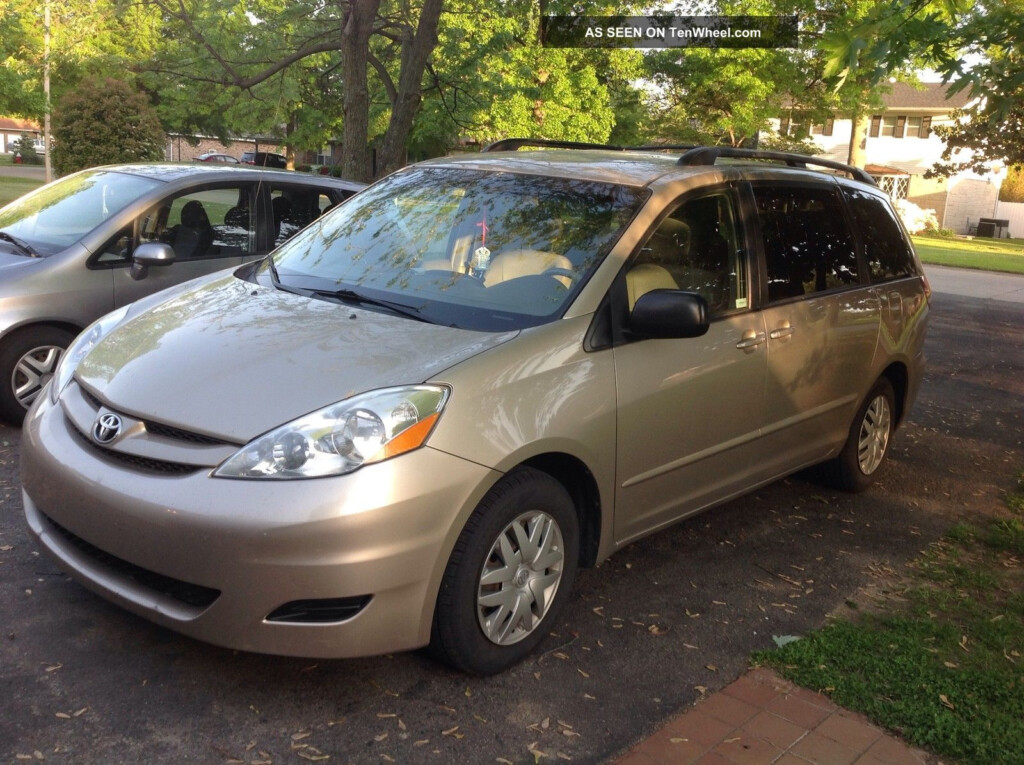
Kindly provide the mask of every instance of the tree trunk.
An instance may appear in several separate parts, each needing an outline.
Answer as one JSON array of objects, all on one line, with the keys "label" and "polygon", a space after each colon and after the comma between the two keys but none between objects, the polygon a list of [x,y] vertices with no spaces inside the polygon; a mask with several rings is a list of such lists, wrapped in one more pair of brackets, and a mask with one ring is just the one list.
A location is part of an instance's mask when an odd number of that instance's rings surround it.
[{"label": "tree trunk", "polygon": [[870,120],[865,114],[858,109],[851,116],[851,136],[847,164],[856,167],[863,168],[866,162],[866,148],[867,130]]},{"label": "tree trunk", "polygon": [[424,0],[416,32],[409,31],[402,43],[401,66],[400,77],[388,127],[378,154],[377,177],[393,172],[403,166],[406,160],[406,147],[414,119],[421,102],[421,90],[423,73],[427,62],[438,41],[437,31],[443,0]]},{"label": "tree trunk", "polygon": [[367,181],[372,179],[368,141],[369,97],[367,74],[369,51],[369,41],[373,31],[374,22],[381,0],[351,0],[342,21],[342,48],[341,52],[343,85],[342,175],[350,180]]}]

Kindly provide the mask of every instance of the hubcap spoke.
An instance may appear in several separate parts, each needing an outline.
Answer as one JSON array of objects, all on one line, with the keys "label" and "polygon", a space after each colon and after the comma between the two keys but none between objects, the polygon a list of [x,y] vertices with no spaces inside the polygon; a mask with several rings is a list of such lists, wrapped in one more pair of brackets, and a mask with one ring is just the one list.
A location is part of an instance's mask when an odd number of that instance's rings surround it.
[{"label": "hubcap spoke", "polygon": [[478,621],[486,637],[497,645],[509,645],[519,642],[535,631],[546,615],[556,594],[563,573],[564,551],[560,528],[554,518],[540,511],[523,513],[506,526],[493,543],[479,577],[477,600]]},{"label": "hubcap spoke", "polygon": [[866,475],[871,475],[880,465],[884,457],[891,430],[891,410],[888,399],[880,394],[871,402],[866,411],[862,422],[858,440],[858,464],[862,472]]},{"label": "hubcap spoke", "polygon": [[15,367],[11,382],[15,397],[24,407],[28,408],[55,372],[63,352],[62,348],[55,346],[42,346],[31,350],[21,357]]}]

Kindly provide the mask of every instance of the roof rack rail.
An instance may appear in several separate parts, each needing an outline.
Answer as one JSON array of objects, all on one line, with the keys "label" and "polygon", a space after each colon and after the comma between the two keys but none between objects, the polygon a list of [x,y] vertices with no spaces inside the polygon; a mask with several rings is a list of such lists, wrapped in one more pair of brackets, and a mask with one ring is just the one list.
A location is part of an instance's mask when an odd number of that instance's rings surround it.
[{"label": "roof rack rail", "polygon": [[500,151],[515,151],[524,147],[578,149],[595,149],[617,151],[687,151],[698,147],[693,144],[675,144],[628,146],[581,142],[546,139],[510,138],[500,140],[490,144],[481,150],[484,153]]},{"label": "roof rack rail", "polygon": [[849,174],[855,179],[871,185],[877,185],[873,177],[864,170],[853,166],[830,160],[816,158],[812,156],[786,152],[767,151],[716,146],[712,147],[699,147],[689,150],[679,158],[678,164],[686,166],[713,165],[719,157],[736,158],[763,159],[785,162],[787,166],[805,168],[809,164],[828,168]]}]

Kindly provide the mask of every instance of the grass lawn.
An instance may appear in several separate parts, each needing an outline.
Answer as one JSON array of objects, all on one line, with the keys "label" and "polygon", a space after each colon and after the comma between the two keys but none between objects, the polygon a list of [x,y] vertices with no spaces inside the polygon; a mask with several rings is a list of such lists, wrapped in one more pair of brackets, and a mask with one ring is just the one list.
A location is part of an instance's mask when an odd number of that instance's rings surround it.
[{"label": "grass lawn", "polygon": [[42,185],[43,181],[33,179],[7,176],[3,175],[2,167],[0,167],[0,206],[5,205],[26,193]]},{"label": "grass lawn", "polygon": [[1024,273],[1024,239],[1000,239],[976,238],[972,240],[965,239],[917,236],[912,239],[922,263],[1016,273]]},{"label": "grass lawn", "polygon": [[864,713],[877,724],[897,732],[912,743],[963,763],[1024,763],[1024,473],[1017,491],[1007,498],[1008,511],[1003,517],[986,519],[979,527],[960,523],[913,564],[905,606],[835,622],[776,651],[756,654],[755,661],[771,666],[791,680],[810,689],[827,692],[837,704]]}]

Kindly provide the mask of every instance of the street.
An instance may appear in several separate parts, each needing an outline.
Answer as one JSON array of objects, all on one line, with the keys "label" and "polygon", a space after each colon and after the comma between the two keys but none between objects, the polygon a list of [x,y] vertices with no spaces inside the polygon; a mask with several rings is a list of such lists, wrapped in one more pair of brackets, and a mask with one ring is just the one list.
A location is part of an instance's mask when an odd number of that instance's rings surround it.
[{"label": "street", "polygon": [[862,495],[839,494],[815,482],[813,475],[796,475],[628,546],[596,569],[582,571],[561,623],[533,657],[501,676],[483,679],[452,673],[420,652],[347,661],[307,660],[241,653],[202,644],[155,626],[85,591],[36,550],[26,534],[18,480],[19,430],[0,427],[0,763],[33,760],[62,763],[381,763],[607,762],[656,728],[662,720],[736,679],[747,668],[750,652],[774,647],[773,636],[800,635],[878,599],[897,597],[902,568],[958,519],[994,511],[1024,465],[1024,277],[928,268],[933,294],[926,380],[910,419],[898,433],[877,484]]}]

